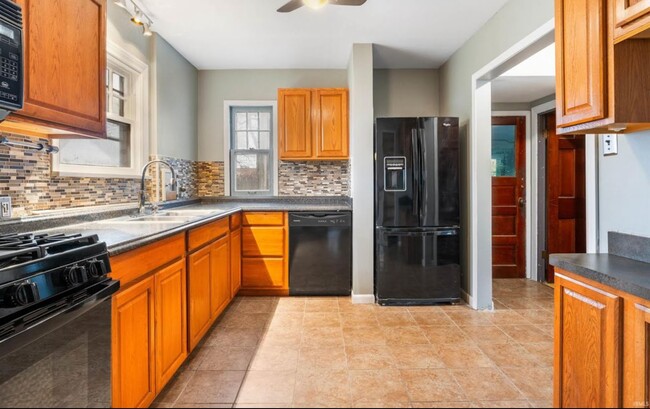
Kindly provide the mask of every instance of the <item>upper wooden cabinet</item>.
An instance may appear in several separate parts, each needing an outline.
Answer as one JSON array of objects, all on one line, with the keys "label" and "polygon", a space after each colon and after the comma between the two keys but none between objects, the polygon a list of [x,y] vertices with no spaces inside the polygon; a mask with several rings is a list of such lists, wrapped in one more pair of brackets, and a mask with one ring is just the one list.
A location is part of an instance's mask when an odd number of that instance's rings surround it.
[{"label": "upper wooden cabinet", "polygon": [[641,34],[642,36],[649,37],[648,30],[650,30],[650,0],[615,0],[615,40],[619,42],[631,37]]},{"label": "upper wooden cabinet", "polygon": [[[650,103],[645,92],[650,86],[650,71],[644,67],[650,58],[650,39],[631,39],[614,44],[615,11],[619,0],[556,0],[556,18],[557,88],[556,93],[558,134],[611,133],[627,133],[650,129]],[[632,4],[635,0],[626,0],[626,4]]]},{"label": "upper wooden cabinet", "polygon": [[68,0],[62,1],[40,0],[15,0],[24,10],[24,52],[25,76],[24,109],[12,115],[0,126],[1,130],[43,137],[54,137],[69,134],[103,138],[106,133],[106,87],[105,83],[106,61],[106,0]]},{"label": "upper wooden cabinet", "polygon": [[281,160],[343,160],[349,158],[349,126],[348,89],[280,89],[278,97],[279,107],[279,148]]}]

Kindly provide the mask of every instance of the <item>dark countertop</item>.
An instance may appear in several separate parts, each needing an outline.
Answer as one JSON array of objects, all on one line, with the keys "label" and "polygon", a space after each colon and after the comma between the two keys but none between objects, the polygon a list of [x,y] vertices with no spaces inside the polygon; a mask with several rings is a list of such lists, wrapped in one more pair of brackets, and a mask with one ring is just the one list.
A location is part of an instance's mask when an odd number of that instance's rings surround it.
[{"label": "dark countertop", "polygon": [[650,301],[650,264],[640,261],[611,254],[556,254],[550,256],[550,264],[596,282]]},{"label": "dark countertop", "polygon": [[93,220],[83,223],[77,223],[43,230],[39,233],[97,234],[101,241],[106,242],[110,255],[114,256],[140,247],[219,219],[241,211],[292,211],[325,212],[352,211],[352,207],[348,198],[280,198],[236,200],[219,198],[194,201],[191,205],[164,209],[159,212],[188,210],[193,211],[206,211],[205,215],[194,215],[192,220],[181,222],[136,222],[130,215],[100,220]]}]

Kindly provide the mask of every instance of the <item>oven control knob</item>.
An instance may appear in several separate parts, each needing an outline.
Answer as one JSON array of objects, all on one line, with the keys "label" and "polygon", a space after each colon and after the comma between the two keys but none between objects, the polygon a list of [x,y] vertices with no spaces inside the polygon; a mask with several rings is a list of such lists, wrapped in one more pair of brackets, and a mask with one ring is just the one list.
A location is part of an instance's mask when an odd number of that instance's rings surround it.
[{"label": "oven control knob", "polygon": [[73,286],[81,284],[88,281],[87,271],[85,267],[77,265],[72,265],[74,266],[69,267],[64,271],[63,276],[65,283],[69,286]]},{"label": "oven control knob", "polygon": [[31,283],[25,282],[14,286],[8,290],[7,300],[11,306],[19,307],[28,305],[36,302],[40,300],[40,295],[36,283]]},{"label": "oven control knob", "polygon": [[107,270],[105,264],[103,260],[92,260],[88,262],[87,269],[90,278],[99,278],[107,274]]}]

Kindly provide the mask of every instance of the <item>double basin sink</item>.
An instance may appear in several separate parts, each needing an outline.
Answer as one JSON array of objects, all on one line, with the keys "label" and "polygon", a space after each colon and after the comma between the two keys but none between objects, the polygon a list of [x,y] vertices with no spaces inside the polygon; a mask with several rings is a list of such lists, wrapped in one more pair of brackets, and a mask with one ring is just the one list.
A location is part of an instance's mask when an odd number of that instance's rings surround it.
[{"label": "double basin sink", "polygon": [[130,216],[114,219],[106,220],[106,222],[113,223],[186,223],[200,219],[222,210],[220,209],[205,209],[203,210],[195,209],[162,211],[158,213],[136,216],[134,217]]}]

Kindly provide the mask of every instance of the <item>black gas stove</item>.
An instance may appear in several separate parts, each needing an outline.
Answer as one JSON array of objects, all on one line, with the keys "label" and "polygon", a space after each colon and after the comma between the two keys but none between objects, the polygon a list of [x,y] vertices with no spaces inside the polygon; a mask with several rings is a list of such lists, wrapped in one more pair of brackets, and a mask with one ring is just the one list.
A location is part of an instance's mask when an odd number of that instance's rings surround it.
[{"label": "black gas stove", "polygon": [[55,235],[39,234],[0,235],[0,355],[12,351],[16,344],[12,339],[32,328],[47,331],[51,319],[101,296],[105,298],[107,292],[115,292],[120,284],[109,279],[110,264],[106,245],[95,235],[76,234],[72,235],[59,234]]}]

